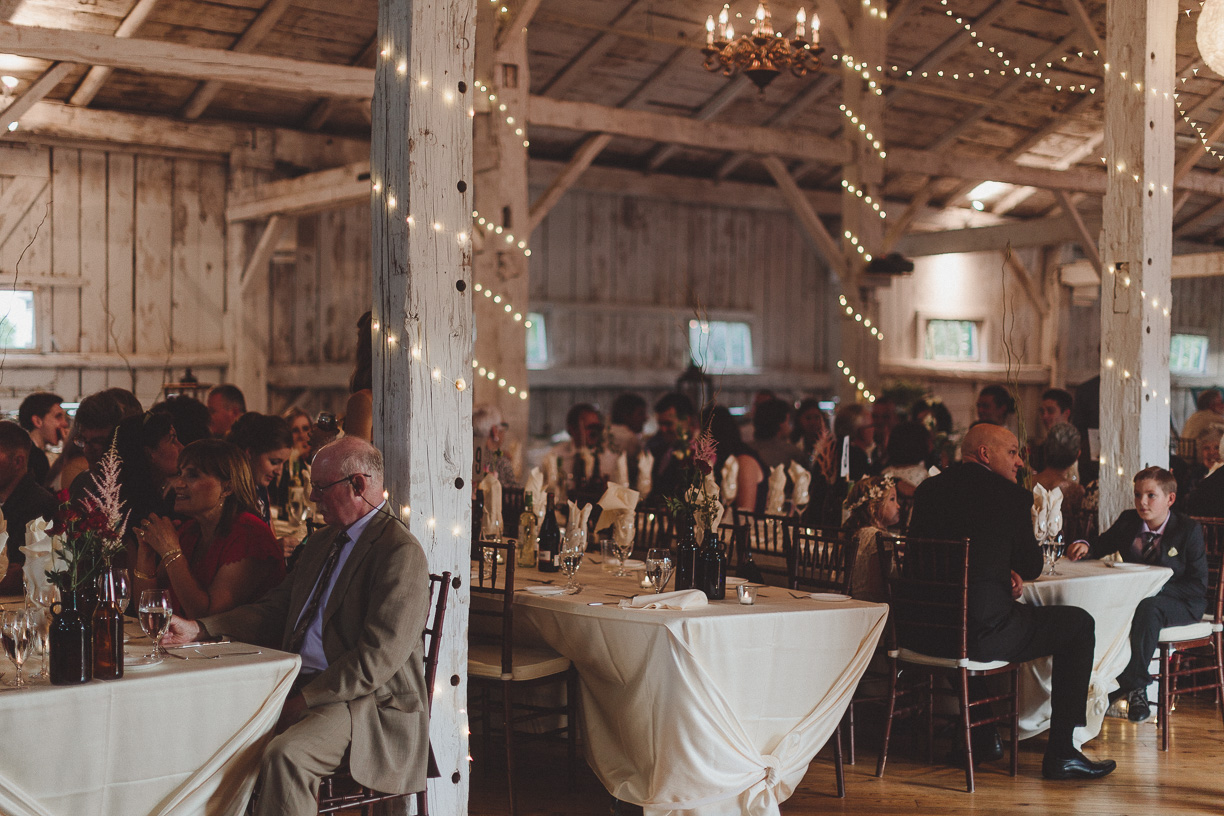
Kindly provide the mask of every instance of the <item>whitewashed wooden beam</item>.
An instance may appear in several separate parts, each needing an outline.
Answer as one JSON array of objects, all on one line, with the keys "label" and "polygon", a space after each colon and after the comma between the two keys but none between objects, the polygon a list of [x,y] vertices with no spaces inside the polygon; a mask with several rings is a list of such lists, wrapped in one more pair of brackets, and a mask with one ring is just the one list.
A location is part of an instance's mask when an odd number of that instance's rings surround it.
[{"label": "whitewashed wooden beam", "polygon": [[169,118],[82,108],[43,101],[22,117],[20,130],[8,135],[8,142],[28,144],[83,142],[116,150],[150,148],[199,156],[226,157],[237,147],[268,143],[273,146],[270,160],[304,168],[332,167],[338,162],[350,162],[368,158],[369,143],[363,140],[277,128],[267,128],[200,122],[188,123]]},{"label": "whitewashed wooden beam", "polygon": [[[291,0],[270,0],[230,50],[237,54],[250,54],[275,26],[290,6]],[[191,120],[198,118],[205,111],[223,87],[223,83],[217,80],[208,80],[195,91],[182,108],[181,115],[184,119]]]},{"label": "whitewashed wooden beam", "polygon": [[1005,252],[1005,262],[1019,283],[1029,301],[1037,310],[1042,320],[1050,313],[1050,306],[1033,277],[1026,264],[1013,252]]},{"label": "whitewashed wooden beam", "polygon": [[1224,133],[1224,115],[1219,115],[1208,130],[1205,136],[1194,141],[1177,163],[1174,172],[1174,184],[1179,183],[1193,170],[1201,157],[1207,153],[1209,144],[1218,140]]},{"label": "whitewashed wooden beam", "polygon": [[[473,282],[471,250],[458,236],[470,224],[473,201],[472,123],[465,103],[441,106],[435,89],[472,85],[477,0],[379,0],[378,37],[392,56],[377,63],[374,94],[371,160],[374,193],[371,197],[373,288],[373,441],[383,452],[391,506],[423,546],[432,572],[450,571],[458,581],[441,638],[438,672],[430,719],[430,741],[442,776],[428,782],[431,812],[456,816],[468,812],[467,660],[472,472],[472,392]],[[405,216],[414,213],[443,225],[443,229],[410,228]],[[418,92],[416,76],[429,76],[431,91]],[[395,67],[403,59],[412,67],[411,75],[401,75]]]},{"label": "whitewashed wooden beam", "polygon": [[[783,127],[788,125],[811,106],[834,90],[841,82],[841,77],[837,74],[827,74],[810,83],[764,122],[764,126]],[[715,172],[715,178],[719,180],[725,179],[744,162],[752,158],[752,153],[738,152],[723,162]]]},{"label": "whitewashed wooden beam", "polygon": [[828,266],[841,281],[844,288],[853,294],[854,290],[852,273],[845,260],[840,243],[833,238],[781,160],[771,156],[763,159],[762,164],[774,179],[782,196],[791,207],[798,221],[817,249],[824,257]]},{"label": "whitewashed wooden beam", "polygon": [[934,191],[934,185],[930,177],[924,177],[922,184],[900,215],[889,219],[888,228],[884,236],[881,254],[888,254],[895,248],[898,242],[906,233],[916,217],[925,209]]},{"label": "whitewashed wooden beam", "polygon": [[1104,46],[1098,34],[1094,24],[1080,0],[1062,0],[1063,5],[1071,18],[1077,30],[1086,50],[1095,55],[1104,51]]},{"label": "whitewashed wooden beam", "polygon": [[[610,30],[604,30],[581,47],[577,54],[543,85],[541,93],[559,95],[572,88],[574,84],[588,78],[590,69],[601,60],[617,41],[618,35]],[[607,28],[611,29],[634,13],[637,9],[645,4],[645,0],[630,0],[607,24]]]},{"label": "whitewashed wooden beam", "polygon": [[80,31],[23,26],[0,22],[0,52],[27,57],[113,67],[149,74],[204,79],[215,79],[239,86],[264,88],[313,96],[325,95],[368,99],[371,91],[372,73],[369,69],[310,62],[279,57],[237,53],[176,43],[136,39],[123,39]]},{"label": "whitewashed wooden beam", "polygon": [[[756,87],[745,75],[739,75],[728,82],[689,117],[696,121],[708,121],[712,119],[749,89]],[[676,144],[669,144],[657,149],[647,160],[647,169],[654,172],[672,158],[681,149]]]},{"label": "whitewashed wooden beam", "polygon": [[1062,190],[1055,192],[1063,212],[1071,221],[1078,236],[1078,244],[1100,276],[1102,270],[1101,259],[1097,244],[1097,238],[1087,227],[1078,209],[1068,193]]},{"label": "whitewashed wooden beam", "polygon": [[1196,228],[1205,222],[1214,220],[1224,212],[1224,200],[1210,205],[1175,227],[1175,235],[1196,235]]},{"label": "whitewashed wooden beam", "polygon": [[272,181],[232,191],[226,213],[227,220],[232,222],[258,220],[275,214],[288,215],[300,215],[334,209],[369,199],[371,168],[369,162],[358,162],[345,166],[304,175],[296,178]]},{"label": "whitewashed wooden beam", "polygon": [[1061,343],[1062,292],[1059,280],[1058,262],[1063,252],[1063,245],[1043,247],[1040,253],[1040,282],[1045,302],[1050,306],[1041,318],[1040,358],[1050,369],[1049,386],[1054,387],[1064,387]]},{"label": "whitewashed wooden beam", "polygon": [[[70,99],[69,104],[77,106],[88,106],[101,89],[112,72],[113,68],[102,66],[93,66],[89,70]],[[135,33],[147,19],[161,0],[138,0],[122,21],[114,34],[115,38],[124,39],[133,37]]]},{"label": "whitewashed wooden beam", "polygon": [[975,363],[971,364],[953,363],[943,363],[885,358],[880,361],[880,375],[911,380],[929,380],[939,382],[974,382],[1010,380],[1015,377],[1021,385],[1043,385],[1049,382],[1049,367],[1037,364],[1022,364],[1018,366],[1009,366],[1003,363]]},{"label": "whitewashed wooden beam", "polygon": [[10,124],[19,121],[21,117],[49,94],[76,67],[73,63],[59,62],[51,66],[42,74],[22,93],[11,101],[0,113],[0,135],[6,135]]},{"label": "whitewashed wooden beam", "polygon": [[1145,466],[1168,466],[1170,423],[1170,321],[1163,311],[1171,301],[1172,219],[1175,114],[1172,97],[1148,90],[1174,88],[1178,7],[1161,0],[1107,3],[1106,60],[1111,66],[1104,83],[1105,157],[1111,170],[1103,207],[1101,326],[1101,456],[1099,517],[1106,525],[1132,504],[1132,476]]},{"label": "whitewashed wooden beam", "polygon": [[[577,388],[595,388],[599,389],[620,388],[637,391],[648,389],[673,390],[681,369],[652,369],[637,367],[558,366],[548,369],[534,370],[529,373],[530,389],[538,392],[554,389],[570,391]],[[773,387],[780,382],[797,390],[827,389],[834,383],[829,373],[794,368],[757,370],[751,373],[714,375],[721,387],[751,389],[761,387]],[[692,317],[691,311],[682,315],[686,321]]]},{"label": "whitewashed wooden beam", "polygon": [[954,253],[1001,251],[1009,244],[1017,248],[1039,246],[1079,240],[1079,234],[1073,224],[1064,216],[1048,217],[993,226],[909,234],[897,242],[896,250],[906,256],[915,257]]},{"label": "whitewashed wooden beam", "polygon": [[290,219],[286,216],[277,214],[270,217],[263,230],[241,274],[239,281],[239,295],[244,295],[253,281],[266,274],[268,265],[272,258],[278,243]]},{"label": "whitewashed wooden beam", "polygon": [[[318,100],[301,125],[303,129],[309,131],[320,130],[335,110],[337,99],[330,97],[323,97]],[[377,37],[372,37],[357,57],[349,64],[359,67],[372,67],[377,53]]]},{"label": "whitewashed wooden beam", "polygon": [[541,3],[541,0],[523,0],[511,10],[509,19],[502,26],[498,32],[496,40],[496,48],[498,52],[511,48],[515,43],[515,39],[525,39],[528,26],[533,18]]},{"label": "whitewashed wooden beam", "polygon": [[6,356],[4,364],[6,370],[66,369],[123,370],[131,369],[156,370],[187,367],[200,368],[226,367],[228,361],[228,351],[214,350],[171,352],[164,354],[124,354],[101,352],[55,352],[31,354],[10,354]]},{"label": "whitewashed wooden beam", "polygon": [[555,205],[559,202],[566,192],[578,179],[610,141],[612,137],[606,134],[596,134],[587,139],[578,149],[570,161],[539,198],[531,205],[527,232],[528,236],[536,229]]},{"label": "whitewashed wooden beam", "polygon": [[[1206,252],[1173,256],[1170,273],[1171,279],[1224,277],[1224,252]],[[1099,286],[1100,278],[1089,261],[1081,260],[1059,266],[1062,285],[1073,287]]]}]

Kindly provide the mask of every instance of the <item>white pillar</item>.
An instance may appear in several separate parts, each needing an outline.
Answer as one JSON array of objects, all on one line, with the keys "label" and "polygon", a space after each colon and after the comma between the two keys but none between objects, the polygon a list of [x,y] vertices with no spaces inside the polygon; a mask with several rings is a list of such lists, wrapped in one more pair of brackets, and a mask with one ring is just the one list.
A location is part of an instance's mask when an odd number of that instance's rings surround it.
[{"label": "white pillar", "polygon": [[442,776],[430,783],[431,810],[437,814],[466,814],[468,794],[466,690],[471,460],[471,338],[472,316],[471,258],[472,162],[470,109],[473,104],[472,49],[476,0],[380,0],[376,80],[372,111],[371,178],[372,183],[374,363],[374,443],[385,453],[388,488],[396,507],[426,551],[432,572],[452,571],[461,585],[452,593],[443,634],[432,715],[431,741]]},{"label": "white pillar", "polygon": [[1143,466],[1168,464],[1170,379],[1169,370],[1172,240],[1172,204],[1174,161],[1175,34],[1177,6],[1160,0],[1115,0],[1107,4],[1105,95],[1105,147],[1109,178],[1104,204],[1103,276],[1101,294],[1101,524],[1107,525],[1132,504],[1132,478]]}]

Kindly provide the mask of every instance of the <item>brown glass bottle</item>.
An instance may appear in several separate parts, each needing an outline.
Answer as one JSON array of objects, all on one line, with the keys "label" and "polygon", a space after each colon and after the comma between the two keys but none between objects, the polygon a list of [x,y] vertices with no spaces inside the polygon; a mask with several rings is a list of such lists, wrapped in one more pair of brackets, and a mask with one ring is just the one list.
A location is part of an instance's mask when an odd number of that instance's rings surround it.
[{"label": "brown glass bottle", "polygon": [[99,600],[93,615],[92,626],[93,638],[93,678],[102,680],[117,679],[123,677],[124,665],[123,636],[123,616],[116,603],[113,573],[108,570],[104,575],[99,594]]}]

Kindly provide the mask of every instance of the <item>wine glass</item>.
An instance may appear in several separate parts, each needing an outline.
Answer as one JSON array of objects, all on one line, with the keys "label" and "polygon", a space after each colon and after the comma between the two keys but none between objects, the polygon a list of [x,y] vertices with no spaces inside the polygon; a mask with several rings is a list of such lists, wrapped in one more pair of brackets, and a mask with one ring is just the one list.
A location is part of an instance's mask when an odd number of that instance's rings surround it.
[{"label": "wine glass", "polygon": [[585,554],[583,550],[572,546],[567,546],[561,551],[560,563],[563,571],[567,577],[567,582],[563,590],[568,594],[575,594],[581,587],[576,581],[576,575],[582,563]]},{"label": "wine glass", "polygon": [[634,542],[632,538],[628,538],[614,537],[612,546],[615,554],[619,562],[618,570],[615,574],[616,577],[623,577],[627,575],[626,568],[626,562],[632,552]]},{"label": "wine glass", "polygon": [[0,619],[0,637],[5,653],[16,668],[15,680],[7,681],[6,685],[18,688],[24,688],[27,684],[22,674],[23,665],[30,651],[34,638],[34,632],[29,611],[25,609],[5,611]]},{"label": "wine glass", "polygon": [[34,645],[41,656],[41,668],[30,678],[49,678],[48,662],[49,656],[49,632],[53,617],[51,608],[59,599],[58,591],[54,585],[48,585],[37,589],[32,596],[36,608],[31,612],[35,631],[36,641]]},{"label": "wine glass", "polygon": [[114,570],[113,576],[115,601],[121,615],[125,615],[129,603],[131,599],[131,584],[128,577],[128,571],[122,568]]},{"label": "wine glass", "polygon": [[666,586],[672,574],[674,567],[669,548],[653,548],[648,550],[646,562],[646,574],[656,594],[661,593]]},{"label": "wine glass", "polygon": [[138,604],[139,621],[142,629],[154,642],[153,651],[145,658],[150,661],[159,660],[164,650],[161,646],[161,640],[164,636],[168,627],[172,610],[167,590],[151,589],[142,591]]}]

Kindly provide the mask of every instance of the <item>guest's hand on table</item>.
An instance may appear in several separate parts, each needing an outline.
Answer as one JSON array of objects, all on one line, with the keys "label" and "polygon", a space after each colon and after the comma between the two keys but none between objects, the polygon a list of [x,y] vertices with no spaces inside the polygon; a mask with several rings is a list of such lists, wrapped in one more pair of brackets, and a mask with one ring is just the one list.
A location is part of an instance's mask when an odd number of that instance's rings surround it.
[{"label": "guest's hand on table", "polygon": [[202,630],[200,626],[196,621],[183,618],[172,614],[167,632],[162,641],[163,645],[172,645],[182,643],[190,643],[198,640]]},{"label": "guest's hand on table", "polygon": [[1068,547],[1065,553],[1064,557],[1072,561],[1078,561],[1090,552],[1088,542],[1081,540],[1077,540]]},{"label": "guest's hand on table", "polygon": [[1011,592],[1013,599],[1019,599],[1021,596],[1023,588],[1023,579],[1017,572],[1013,571],[1011,573]]},{"label": "guest's hand on table", "polygon": [[283,706],[281,714],[276,726],[276,733],[281,733],[299,721],[308,707],[302,694],[295,694],[288,698]]}]

